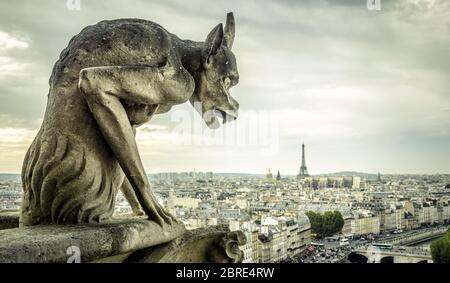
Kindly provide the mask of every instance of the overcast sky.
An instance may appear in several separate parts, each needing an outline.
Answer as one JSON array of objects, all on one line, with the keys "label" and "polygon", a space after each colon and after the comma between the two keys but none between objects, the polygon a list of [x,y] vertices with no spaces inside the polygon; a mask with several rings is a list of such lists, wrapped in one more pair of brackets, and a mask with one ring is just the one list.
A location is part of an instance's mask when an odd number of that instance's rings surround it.
[{"label": "overcast sky", "polygon": [[[206,1],[165,0],[145,1],[81,0],[81,10],[68,10],[65,0],[46,1],[2,0],[0,4],[0,172],[20,172],[23,157],[41,123],[45,108],[51,68],[70,39],[84,27],[104,19],[131,17],[155,21],[181,38],[203,41],[210,30],[225,18],[227,12],[233,11],[236,19],[236,36],[233,48],[240,72],[240,83],[230,91],[240,103],[241,115],[238,120],[214,132],[204,128],[189,104],[179,105],[170,112],[159,116],[139,130],[137,139],[146,172],[181,171],[247,172],[265,173],[268,168],[286,174],[299,173],[301,141],[306,143],[306,161],[311,174],[348,170],[389,173],[450,173],[450,1],[381,1],[381,10],[368,10],[366,0],[340,1]],[[189,132],[181,138],[178,130],[186,120],[186,114],[192,116],[194,128],[199,125],[204,135],[201,143],[195,142],[198,132]],[[244,130],[231,137],[231,142],[221,144],[221,134],[239,127]],[[240,139],[253,138],[253,142],[236,142]]]}]

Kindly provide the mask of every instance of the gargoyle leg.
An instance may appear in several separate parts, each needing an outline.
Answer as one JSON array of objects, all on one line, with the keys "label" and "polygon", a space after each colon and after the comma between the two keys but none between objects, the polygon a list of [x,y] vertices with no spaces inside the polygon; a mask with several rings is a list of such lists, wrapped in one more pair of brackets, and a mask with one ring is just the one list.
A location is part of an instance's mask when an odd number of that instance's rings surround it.
[{"label": "gargoyle leg", "polygon": [[115,156],[128,179],[144,212],[153,220],[162,226],[166,223],[171,225],[176,219],[167,212],[159,205],[151,191],[149,183],[142,164],[134,136],[132,127],[120,99],[124,99],[136,103],[151,105],[169,102],[186,101],[192,93],[195,86],[193,79],[185,69],[178,70],[164,66],[160,68],[139,66],[112,66],[110,67],[96,67],[83,69],[80,73],[79,82],[79,89],[84,96],[100,130]]}]

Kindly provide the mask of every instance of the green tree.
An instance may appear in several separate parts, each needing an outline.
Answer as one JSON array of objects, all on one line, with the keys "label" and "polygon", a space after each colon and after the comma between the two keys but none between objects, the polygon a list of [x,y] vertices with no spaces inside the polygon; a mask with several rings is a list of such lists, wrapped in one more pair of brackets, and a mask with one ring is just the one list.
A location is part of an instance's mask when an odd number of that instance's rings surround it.
[{"label": "green tree", "polygon": [[431,252],[433,260],[436,263],[450,263],[450,226],[449,228],[446,235],[442,237],[437,240],[432,242],[431,247]]},{"label": "green tree", "polygon": [[317,213],[310,211],[309,210],[306,214],[310,220],[312,233],[313,231],[319,239],[325,237],[330,236],[341,231],[344,224],[343,218],[340,212],[336,211],[332,212],[328,211],[323,214]]}]

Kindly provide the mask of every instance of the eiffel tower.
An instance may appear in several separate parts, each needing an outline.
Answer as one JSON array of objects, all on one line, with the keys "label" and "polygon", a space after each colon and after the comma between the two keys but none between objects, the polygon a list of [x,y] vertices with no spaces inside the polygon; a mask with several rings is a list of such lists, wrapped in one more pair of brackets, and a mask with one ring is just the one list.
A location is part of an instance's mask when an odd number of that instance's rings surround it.
[{"label": "eiffel tower", "polygon": [[302,161],[299,173],[297,176],[298,179],[301,179],[309,176],[306,164],[305,157],[305,146],[303,142],[302,145]]}]

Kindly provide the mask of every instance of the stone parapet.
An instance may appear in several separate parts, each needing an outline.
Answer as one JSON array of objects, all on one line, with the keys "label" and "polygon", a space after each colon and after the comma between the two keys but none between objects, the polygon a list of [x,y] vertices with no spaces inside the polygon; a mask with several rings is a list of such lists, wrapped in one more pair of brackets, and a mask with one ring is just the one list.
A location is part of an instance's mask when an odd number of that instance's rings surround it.
[{"label": "stone parapet", "polygon": [[72,261],[74,255],[79,257],[79,262],[143,262],[147,263],[166,262],[178,262],[182,263],[193,262],[199,263],[210,262],[242,262],[243,254],[238,246],[246,243],[245,235],[241,231],[230,232],[226,227],[216,226],[188,231],[180,224],[164,229],[154,222],[138,218],[116,219],[107,223],[67,225],[41,225],[18,228],[18,214],[9,213],[0,213],[0,223],[10,223],[0,230],[0,263],[61,263]]}]

